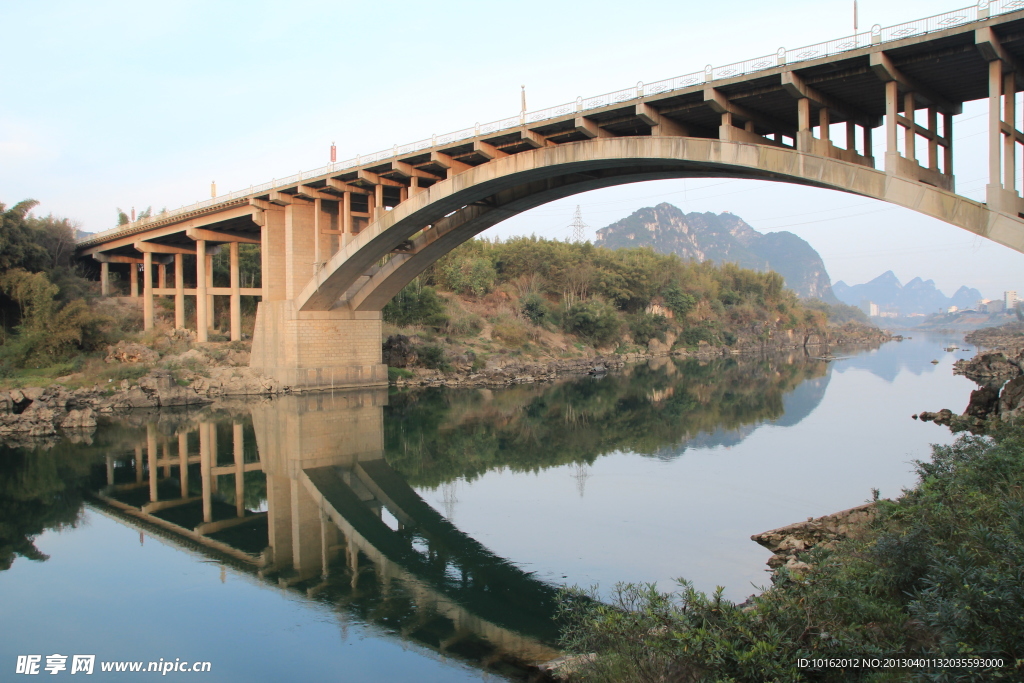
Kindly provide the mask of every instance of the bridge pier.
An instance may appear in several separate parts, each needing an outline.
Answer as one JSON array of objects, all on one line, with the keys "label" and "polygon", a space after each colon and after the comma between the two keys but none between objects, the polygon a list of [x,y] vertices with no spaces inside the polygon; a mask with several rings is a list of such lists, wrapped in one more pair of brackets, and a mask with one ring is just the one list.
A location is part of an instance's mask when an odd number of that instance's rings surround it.
[{"label": "bridge pier", "polygon": [[339,388],[387,385],[387,366],[381,363],[382,320],[380,312],[322,311],[298,312],[291,300],[261,301],[257,311],[250,366],[288,386],[299,389]]}]

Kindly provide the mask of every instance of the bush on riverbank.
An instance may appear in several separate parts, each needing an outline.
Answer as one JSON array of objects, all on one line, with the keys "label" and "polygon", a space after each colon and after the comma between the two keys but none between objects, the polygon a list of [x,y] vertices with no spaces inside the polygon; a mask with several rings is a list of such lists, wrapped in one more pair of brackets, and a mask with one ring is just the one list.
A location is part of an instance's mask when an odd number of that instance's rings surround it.
[{"label": "bush on riverbank", "polygon": [[824,340],[828,335],[829,316],[836,312],[799,301],[777,273],[748,270],[732,264],[697,263],[644,248],[610,250],[587,243],[571,243],[533,237],[493,240],[471,240],[443,257],[385,307],[384,318],[399,333],[432,345],[441,333],[449,356],[507,354],[535,355],[539,352],[556,358],[609,352],[623,353],[708,348],[761,348],[775,344],[798,345],[809,339]]},{"label": "bush on riverbank", "polygon": [[[680,591],[667,595],[650,586],[619,586],[610,605],[590,600],[585,592],[569,590],[562,599],[563,645],[573,653],[597,653],[597,657],[580,659],[572,681],[761,681],[1020,680],[1024,672],[1024,488],[1024,427],[999,427],[994,438],[962,437],[952,446],[934,446],[932,462],[917,462],[918,485],[895,502],[881,501],[878,516],[863,539],[842,541],[833,549],[816,548],[803,557],[812,565],[804,574],[778,570],[770,587],[741,607],[722,598],[720,592],[708,597],[684,582]],[[797,660],[852,655],[879,657],[1002,657],[1002,669],[958,671],[957,677],[906,671],[799,669]]]},{"label": "bush on riverbank", "polygon": [[113,321],[92,309],[88,303],[99,293],[74,258],[75,226],[71,221],[53,216],[37,217],[30,212],[38,204],[33,200],[25,200],[9,208],[0,202],[0,377],[12,375],[27,368],[39,369],[57,365],[66,372],[66,365],[78,355],[102,348],[108,341],[106,332]]}]

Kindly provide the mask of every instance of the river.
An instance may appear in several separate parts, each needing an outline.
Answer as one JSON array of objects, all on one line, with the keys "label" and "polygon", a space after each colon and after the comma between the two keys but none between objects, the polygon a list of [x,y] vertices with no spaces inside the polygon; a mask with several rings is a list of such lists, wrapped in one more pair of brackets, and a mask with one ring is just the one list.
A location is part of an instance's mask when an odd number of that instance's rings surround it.
[{"label": "river", "polygon": [[952,442],[948,429],[910,419],[912,413],[946,407],[962,412],[974,383],[952,374],[951,364],[975,350],[944,351],[954,337],[922,336],[868,350],[836,350],[831,362],[794,354],[753,359],[661,360],[602,377],[488,390],[365,391],[225,402],[197,411],[139,412],[103,423],[93,435],[0,449],[0,600],[7,623],[0,647],[0,669],[11,674],[20,655],[41,655],[41,672],[51,654],[70,656],[96,655],[94,680],[129,680],[130,674],[100,671],[109,662],[211,662],[207,681],[441,681],[525,679],[527,664],[556,655],[553,613],[558,585],[596,586],[605,595],[618,581],[651,582],[670,590],[681,576],[707,592],[722,584],[727,597],[739,601],[766,583],[769,552],[749,540],[751,534],[862,504],[877,490],[887,498],[914,484],[911,460],[929,458],[930,444]]}]

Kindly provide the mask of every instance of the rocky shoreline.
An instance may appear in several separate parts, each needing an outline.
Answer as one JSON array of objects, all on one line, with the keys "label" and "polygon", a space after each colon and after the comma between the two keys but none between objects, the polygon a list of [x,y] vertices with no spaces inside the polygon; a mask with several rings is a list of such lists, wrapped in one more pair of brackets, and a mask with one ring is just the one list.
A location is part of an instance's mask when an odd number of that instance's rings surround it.
[{"label": "rocky shoreline", "polygon": [[[193,348],[183,353],[162,358],[162,367],[153,368],[137,379],[69,389],[61,384],[0,391],[0,441],[8,445],[15,445],[35,438],[56,436],[59,430],[67,435],[80,437],[94,431],[99,415],[129,412],[133,410],[180,406],[196,406],[210,403],[221,397],[271,395],[288,391],[277,382],[248,368],[249,353],[229,350],[218,358],[199,348]],[[160,357],[157,352],[141,344],[121,342],[108,349],[106,363],[140,367],[155,363]]]},{"label": "rocky shoreline", "polygon": [[816,518],[808,518],[806,522],[801,522],[753,535],[751,539],[771,551],[773,555],[766,563],[773,570],[783,567],[791,571],[802,571],[810,568],[810,565],[801,559],[801,555],[815,547],[832,548],[839,541],[846,538],[859,538],[866,530],[868,525],[877,515],[877,502],[870,503]]},{"label": "rocky shoreline", "polygon": [[[11,444],[40,437],[55,437],[60,431],[71,436],[92,432],[100,415],[176,406],[198,406],[228,396],[266,396],[292,392],[291,388],[248,368],[249,352],[239,349],[194,345],[182,353],[162,355],[146,345],[123,341],[109,348],[105,361],[114,366],[148,368],[142,377],[70,389],[61,384],[0,391],[0,441]],[[552,381],[560,377],[602,375],[633,363],[667,361],[670,357],[709,360],[722,357],[797,351],[827,355],[829,347],[899,340],[875,328],[852,334],[847,331],[832,338],[781,338],[757,345],[748,344],[737,348],[721,348],[703,344],[695,349],[671,348],[676,339],[651,340],[646,351],[620,354],[609,353],[565,359],[531,360],[505,356],[490,359],[477,369],[469,359],[456,358],[447,371],[416,367],[406,371],[412,376],[393,378],[391,384],[398,387],[492,387]],[[409,356],[395,358],[395,349],[384,343],[384,360],[393,366],[408,360]]]},{"label": "rocky shoreline", "polygon": [[[411,376],[393,378],[390,384],[401,387],[423,387],[436,386],[459,387],[495,387],[516,384],[552,381],[559,377],[568,376],[601,375],[629,364],[647,362],[670,358],[709,360],[716,358],[803,351],[828,358],[832,346],[853,346],[903,340],[901,335],[894,336],[877,329],[866,328],[862,334],[850,334],[824,339],[815,336],[805,340],[788,338],[755,345],[750,344],[738,347],[713,347],[703,342],[697,349],[673,348],[675,338],[671,335],[665,340],[651,339],[646,352],[614,353],[603,353],[589,357],[547,360],[543,361],[519,360],[514,358],[490,359],[481,367],[475,369],[470,358],[455,358],[450,369],[445,371],[416,367],[407,369]],[[406,368],[409,364],[410,351],[407,338],[396,335],[386,341],[384,347],[384,360],[389,367]]]}]

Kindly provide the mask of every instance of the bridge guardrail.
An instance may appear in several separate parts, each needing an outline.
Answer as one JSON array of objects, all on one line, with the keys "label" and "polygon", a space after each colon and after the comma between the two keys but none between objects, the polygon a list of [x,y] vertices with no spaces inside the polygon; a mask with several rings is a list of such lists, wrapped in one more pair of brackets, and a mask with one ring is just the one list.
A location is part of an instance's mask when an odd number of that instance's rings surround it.
[{"label": "bridge guardrail", "polygon": [[575,112],[582,112],[652,95],[679,90],[722,79],[746,75],[767,69],[835,55],[844,52],[943,30],[1007,13],[1024,9],[1024,0],[981,0],[975,5],[888,27],[874,26],[868,31],[791,50],[781,48],[773,54],[716,67],[709,64],[704,70],[647,84],[639,81],[636,86],[588,98],[578,97],[575,101],[483,124],[403,145],[395,145],[391,148],[339,162],[188,205],[100,233],[86,239],[143,226],[152,222],[291,185],[302,180],[408,155],[413,152],[556,118]]}]

